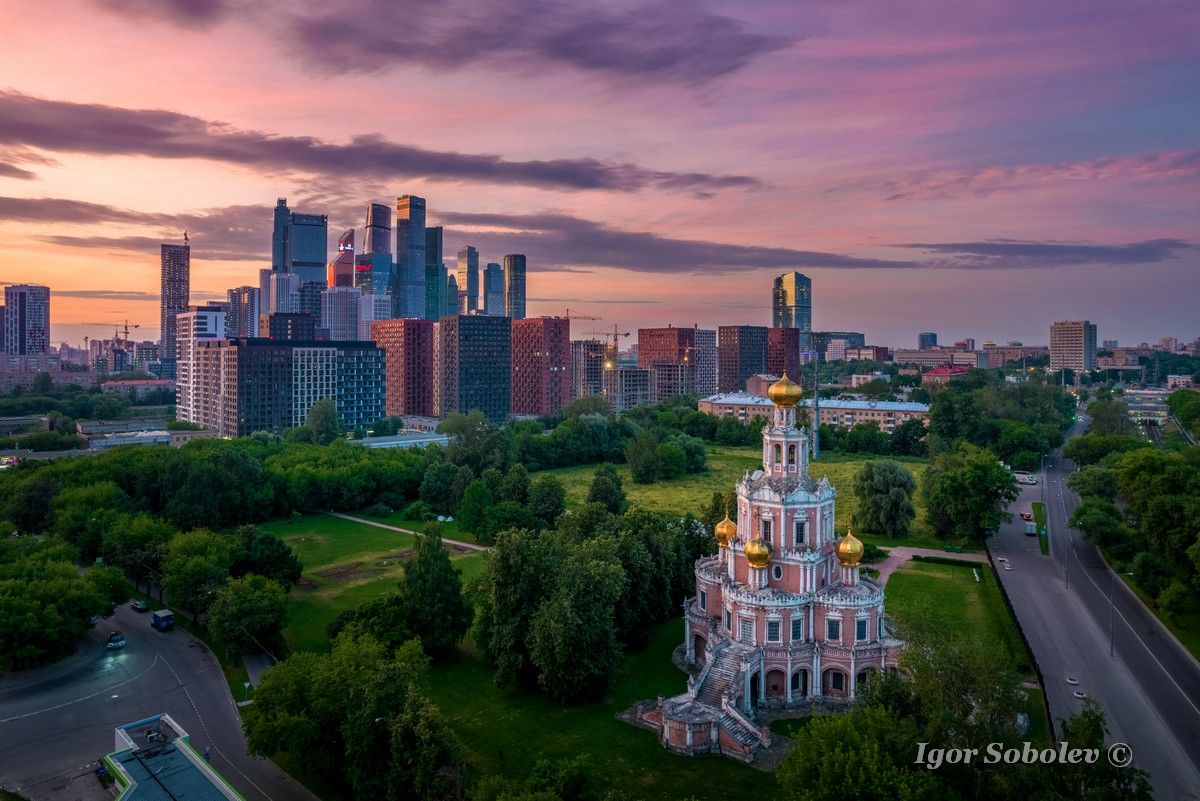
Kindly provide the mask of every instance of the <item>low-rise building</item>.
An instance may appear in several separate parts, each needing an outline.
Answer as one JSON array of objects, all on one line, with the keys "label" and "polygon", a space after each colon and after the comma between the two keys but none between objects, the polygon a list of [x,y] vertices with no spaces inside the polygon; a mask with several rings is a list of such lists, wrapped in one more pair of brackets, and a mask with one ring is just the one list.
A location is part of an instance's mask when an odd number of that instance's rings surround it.
[{"label": "low-rise building", "polygon": [[959,365],[940,365],[929,370],[922,374],[922,385],[943,385],[947,383],[951,380],[965,375],[970,371],[970,367]]},{"label": "low-rise building", "polygon": [[167,799],[188,799],[192,801],[245,801],[193,746],[188,733],[167,714],[161,714],[118,727],[115,731],[115,749],[101,760],[118,789],[117,801],[161,801]]},{"label": "low-rise building", "polygon": [[943,365],[954,365],[983,368],[989,367],[988,355],[984,351],[965,350],[950,348],[934,348],[936,349],[916,350],[897,349],[893,352],[892,359],[894,364],[915,365],[919,367],[935,367]]},{"label": "low-rise building", "polygon": [[101,383],[100,388],[102,393],[125,395],[133,399],[140,399],[152,392],[160,390],[174,392],[176,385],[175,379],[134,379],[132,380],[112,380]]},{"label": "low-rise building", "polygon": [[[882,431],[891,431],[898,425],[910,419],[927,420],[929,405],[913,402],[822,399],[819,408],[819,424],[837,427],[850,427],[862,422],[877,421]],[[717,394],[701,400],[697,406],[697,410],[718,416],[733,416],[744,422],[756,417],[769,418],[773,405],[769,397],[745,392]],[[801,408],[806,409],[811,417],[812,399],[807,397],[797,405]]]}]

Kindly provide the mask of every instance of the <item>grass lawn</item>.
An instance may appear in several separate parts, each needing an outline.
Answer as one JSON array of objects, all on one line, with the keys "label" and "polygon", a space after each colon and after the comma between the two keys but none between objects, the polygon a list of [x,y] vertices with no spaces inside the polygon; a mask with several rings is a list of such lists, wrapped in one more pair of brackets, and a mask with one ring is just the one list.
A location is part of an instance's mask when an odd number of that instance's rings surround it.
[{"label": "grass lawn", "polygon": [[725,757],[680,757],[662,749],[654,733],[620,721],[614,716],[637,700],[681,693],[686,687],[686,676],[671,664],[670,653],[683,639],[682,621],[675,619],[656,626],[647,649],[627,656],[612,680],[608,697],[601,703],[564,708],[543,694],[494,686],[491,670],[482,659],[469,653],[453,663],[435,667],[427,679],[427,690],[464,744],[470,761],[485,775],[502,775],[523,780],[539,758],[570,758],[587,753],[600,792],[610,787],[640,799],[675,799],[686,797],[724,801],[733,797],[760,797],[773,792],[773,777]]},{"label": "grass lawn", "polygon": [[[290,594],[289,623],[283,634],[291,650],[324,651],[328,648],[327,626],[342,611],[394,592],[402,574],[405,558],[401,553],[413,549],[413,536],[328,515],[311,515],[266,523],[261,528],[271,531],[293,547],[305,567],[301,582]],[[484,556],[478,553],[452,554],[452,559],[467,581],[482,569]],[[432,524],[410,521],[397,521],[390,524],[417,530],[427,530]],[[447,537],[454,536],[448,524],[442,524],[441,533]]]},{"label": "grass lawn", "polygon": [[1032,502],[1032,514],[1038,530],[1039,547],[1042,555],[1049,555],[1048,533],[1046,512],[1044,504],[1038,501]]},{"label": "grass lawn", "polygon": [[[757,446],[732,447],[711,445],[708,449],[708,470],[703,473],[686,475],[675,480],[647,485],[634,484],[627,464],[617,465],[626,496],[631,504],[650,509],[697,515],[710,504],[713,493],[732,492],[735,484],[744,474],[761,468],[761,448]],[[826,453],[819,461],[810,463],[810,472],[817,480],[826,475],[839,492],[834,526],[844,533],[856,505],[851,490],[853,479],[864,463],[873,457]],[[585,503],[596,465],[584,465],[547,471],[557,476],[566,488],[568,509]],[[932,536],[925,521],[924,506],[918,490],[914,498],[917,513],[912,537],[900,541],[866,535],[861,539],[881,546],[908,545],[920,547],[942,548],[944,543]],[[918,458],[874,457],[879,458],[894,458],[913,472],[919,486],[927,460]]]}]

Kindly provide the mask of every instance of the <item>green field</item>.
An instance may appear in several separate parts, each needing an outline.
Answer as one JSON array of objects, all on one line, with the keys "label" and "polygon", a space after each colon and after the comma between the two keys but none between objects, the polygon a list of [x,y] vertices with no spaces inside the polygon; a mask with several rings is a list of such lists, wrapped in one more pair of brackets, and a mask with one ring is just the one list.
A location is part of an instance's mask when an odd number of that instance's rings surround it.
[{"label": "green field", "polygon": [[[1026,680],[1036,680],[1029,655],[1016,624],[1003,599],[994,570],[987,563],[972,567],[909,560],[892,575],[887,582],[886,609],[903,630],[904,621],[918,619],[950,634],[974,639],[991,646]],[[1041,691],[1030,689],[1027,711],[1030,716],[1032,736],[1049,741],[1049,735]]]},{"label": "green field", "polygon": [[[617,466],[629,504],[649,509],[697,515],[708,507],[714,492],[732,492],[735,484],[744,474],[761,468],[761,449],[757,446],[736,447],[710,446],[708,450],[708,470],[703,473],[686,475],[674,480],[645,485],[634,484],[627,464]],[[864,463],[874,458],[894,458],[887,457],[847,456],[829,453],[810,465],[810,473],[817,479],[827,476],[838,492],[835,527],[844,533],[856,505],[851,490],[853,479]],[[881,546],[904,545],[940,548],[944,543],[932,537],[925,522],[925,512],[919,489],[927,459],[897,458],[914,474],[919,488],[913,501],[917,511],[912,537],[902,540],[863,536],[864,540]],[[557,476],[566,486],[568,509],[585,503],[596,465],[584,465],[547,471]]]},{"label": "green field", "polygon": [[[290,592],[289,623],[283,634],[291,650],[323,651],[328,648],[327,625],[342,611],[393,592],[403,572],[403,566],[413,546],[411,535],[327,515],[313,515],[271,522],[261,526],[292,546],[305,566],[300,584]],[[484,555],[475,552],[462,554],[452,552],[452,559],[466,581],[482,569]],[[390,524],[417,530],[430,530],[438,524],[398,521]],[[441,527],[442,536],[452,536],[452,529]]]},{"label": "green field", "polygon": [[435,667],[428,679],[428,691],[463,742],[471,762],[484,775],[502,775],[523,780],[539,758],[570,759],[586,753],[600,792],[613,787],[640,799],[676,799],[688,797],[717,800],[768,795],[775,787],[772,776],[722,756],[682,757],[663,750],[654,733],[620,721],[614,716],[637,700],[677,694],[686,690],[686,676],[671,663],[671,652],[683,639],[682,621],[676,619],[656,626],[647,649],[628,655],[612,680],[607,699],[600,703],[565,708],[543,694],[511,688],[496,689],[490,668],[478,656],[466,655],[453,664]]}]

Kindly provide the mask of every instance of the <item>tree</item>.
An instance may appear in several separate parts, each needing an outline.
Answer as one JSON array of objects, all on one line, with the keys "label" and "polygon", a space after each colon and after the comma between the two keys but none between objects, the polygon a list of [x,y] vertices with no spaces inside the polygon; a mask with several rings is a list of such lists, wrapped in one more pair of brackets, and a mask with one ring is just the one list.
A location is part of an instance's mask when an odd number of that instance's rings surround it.
[{"label": "tree", "polygon": [[1096,498],[1110,501],[1115,498],[1118,490],[1117,475],[1115,471],[1109,468],[1089,465],[1081,468],[1069,476],[1067,483],[1069,487],[1082,498]]},{"label": "tree", "polygon": [[936,534],[944,539],[969,541],[981,543],[999,528],[1000,523],[1009,517],[1004,507],[1019,495],[1015,478],[990,452],[963,441],[951,451],[936,456],[927,468],[922,488],[930,521]]},{"label": "tree", "polygon": [[454,799],[463,797],[464,767],[459,743],[439,710],[419,692],[410,692],[402,711],[393,718],[389,726],[390,750],[387,773],[387,801],[409,801],[413,799]]},{"label": "tree", "polygon": [[909,418],[895,427],[892,432],[888,448],[891,453],[898,456],[925,456],[928,451],[924,441],[927,431],[923,421],[916,418]]},{"label": "tree", "polygon": [[843,447],[846,451],[859,453],[878,454],[884,454],[888,451],[890,440],[889,435],[881,431],[878,421],[868,421],[854,424],[847,433]]},{"label": "tree", "polygon": [[534,528],[534,516],[528,506],[514,501],[504,501],[490,507],[487,511],[484,525],[485,541],[490,542],[501,530]]},{"label": "tree", "polygon": [[492,506],[492,496],[486,484],[478,479],[471,482],[467,487],[457,511],[456,517],[460,527],[463,531],[475,535],[478,540],[485,532],[485,524],[487,511]]},{"label": "tree", "polygon": [[453,514],[456,510],[459,501],[455,498],[456,483],[458,479],[459,467],[451,462],[439,461],[430,465],[425,471],[419,488],[420,499],[426,502],[437,512],[444,515]]},{"label": "tree", "polygon": [[1097,497],[1085,497],[1077,507],[1068,522],[1069,526],[1076,529],[1089,541],[1102,546],[1109,546],[1129,539],[1129,530],[1125,525],[1120,510],[1110,501]]},{"label": "tree", "polygon": [[311,442],[318,445],[327,445],[337,439],[341,438],[344,432],[339,419],[335,401],[331,399],[322,399],[315,402],[310,408],[305,425]]},{"label": "tree", "polygon": [[552,527],[565,509],[566,491],[561,481],[555,476],[551,474],[543,474],[534,479],[530,485],[528,506],[533,516]]},{"label": "tree", "polygon": [[460,573],[452,564],[449,555],[437,534],[417,535],[414,559],[407,564],[399,588],[399,594],[408,611],[409,628],[420,640],[426,652],[437,659],[453,653],[472,622],[473,610],[463,598]]},{"label": "tree", "polygon": [[[1048,797],[1101,801],[1105,799],[1127,799],[1131,801],[1151,801],[1153,794],[1146,771],[1132,765],[1117,767],[1109,759],[1101,758],[1092,763],[1065,763],[1040,766],[1042,770],[1037,770]],[[1080,712],[1062,721],[1061,742],[1069,742],[1073,748],[1096,749],[1103,753],[1106,747],[1105,738],[1108,730],[1103,710],[1093,698],[1086,698]]]},{"label": "tree", "polygon": [[594,474],[587,498],[587,502],[596,502],[601,504],[613,514],[623,514],[628,506],[623,490],[621,478],[614,465],[607,463],[602,463],[597,469]]},{"label": "tree", "polygon": [[236,532],[237,546],[230,574],[236,578],[251,573],[270,579],[280,584],[285,592],[291,589],[299,580],[303,571],[303,565],[289,545],[275,535],[251,525],[243,525]]},{"label": "tree", "polygon": [[662,473],[662,464],[658,449],[658,440],[654,435],[648,432],[641,432],[626,445],[625,452],[626,459],[634,482],[640,484],[650,484],[655,482]]},{"label": "tree", "polygon": [[855,520],[865,533],[897,539],[907,537],[916,512],[912,500],[917,484],[909,470],[899,463],[888,460],[876,460],[865,463],[856,476],[853,483],[853,493],[856,500]]},{"label": "tree", "polygon": [[671,480],[683,475],[687,467],[687,455],[682,446],[673,441],[661,442],[657,447],[656,452],[659,468],[659,476],[666,480]]},{"label": "tree", "polygon": [[259,575],[251,574],[244,577],[230,580],[220,589],[208,611],[207,627],[218,648],[223,650],[227,658],[240,655],[250,650],[261,649],[270,654],[287,620],[288,604],[284,588],[276,581]]},{"label": "tree", "polygon": [[517,463],[510,468],[500,485],[497,501],[513,501],[519,503],[527,503],[530,486],[530,480],[527,468],[523,464]]},{"label": "tree", "polygon": [[194,618],[206,610],[229,577],[234,553],[233,543],[227,538],[202,528],[173,537],[169,544],[163,563],[163,586],[172,605],[191,612]]}]

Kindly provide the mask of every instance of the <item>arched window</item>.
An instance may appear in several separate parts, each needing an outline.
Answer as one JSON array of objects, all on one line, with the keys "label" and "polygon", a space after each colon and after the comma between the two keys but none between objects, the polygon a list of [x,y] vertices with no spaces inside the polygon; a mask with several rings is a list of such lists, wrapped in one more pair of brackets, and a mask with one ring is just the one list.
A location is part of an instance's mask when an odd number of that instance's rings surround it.
[{"label": "arched window", "polygon": [[787,459],[789,465],[795,465],[796,461],[796,452],[795,454],[796,446],[793,444],[789,444],[787,451]]},{"label": "arched window", "polygon": [[781,461],[782,455],[782,450],[780,445],[777,442],[773,447],[774,459],[774,463],[778,465]]}]

